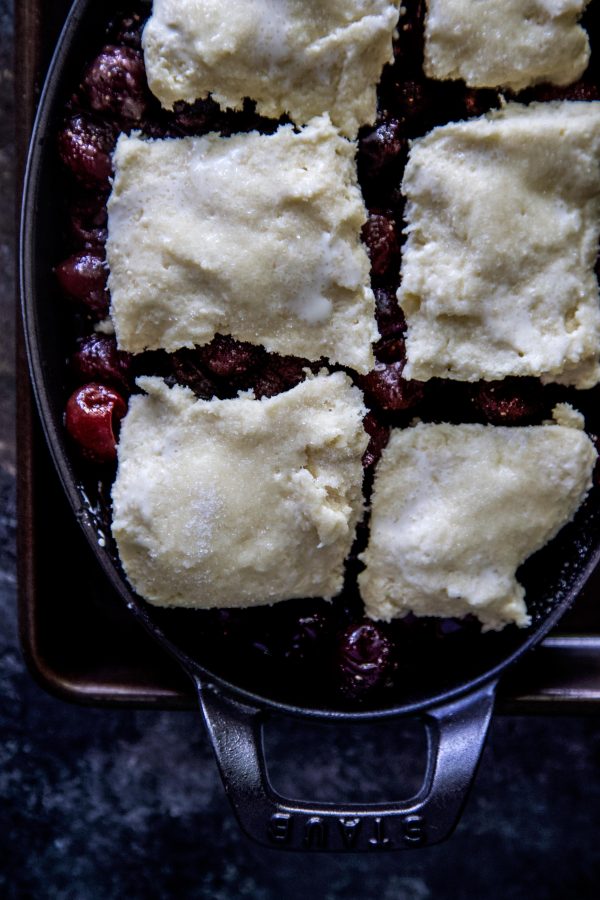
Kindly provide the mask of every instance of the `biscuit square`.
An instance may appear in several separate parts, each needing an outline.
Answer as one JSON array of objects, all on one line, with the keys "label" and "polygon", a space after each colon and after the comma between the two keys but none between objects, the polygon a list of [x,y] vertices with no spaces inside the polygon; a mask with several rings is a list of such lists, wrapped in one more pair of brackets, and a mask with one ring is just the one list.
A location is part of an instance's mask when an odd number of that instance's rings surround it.
[{"label": "biscuit square", "polygon": [[133,396],[122,426],[118,448],[118,470],[112,493],[113,509],[112,529],[126,576],[136,592],[155,605],[205,608],[265,605],[281,600],[306,597],[333,597],[342,589],[345,557],[349,554],[363,509],[361,458],[369,440],[361,422],[366,411],[360,393],[343,372],[313,377],[285,393],[258,401],[248,394],[226,400],[200,400],[187,388],[177,385],[170,389],[159,377],[144,377],[137,382],[146,393]]},{"label": "biscuit square", "polygon": [[533,375],[587,389],[599,381],[600,307],[595,269],[600,231],[600,102],[550,102],[525,106],[514,103],[481,118],[442,126],[413,143],[403,181],[408,238],[404,248],[398,298],[407,318],[405,377],[426,380],[436,376],[464,381]]},{"label": "biscuit square", "polygon": [[523,588],[516,579],[516,571],[524,560],[550,540],[574,515],[591,486],[596,453],[592,443],[583,431],[583,418],[568,407],[555,410],[556,423],[530,427],[498,427],[475,424],[422,424],[393,432],[377,470],[372,501],[369,544],[361,557],[367,568],[359,575],[359,584],[369,617],[386,620],[412,613],[418,616],[461,617],[469,613],[478,617],[486,630],[498,630],[511,622],[523,627],[529,624]]},{"label": "biscuit square", "polygon": [[430,77],[440,79],[463,79],[468,86],[509,88],[514,91],[543,82],[566,85],[578,79],[589,64],[590,48],[587,34],[577,22],[590,0],[501,0],[428,0],[428,11],[425,22],[425,72]]},{"label": "biscuit square", "polygon": [[225,6],[221,0],[154,0],[152,15],[142,36],[149,87],[165,107],[171,108],[176,101],[193,101],[211,95],[221,105],[239,110],[245,97],[255,99],[259,113],[277,118],[286,113],[299,126],[328,111],[334,123],[349,137],[355,137],[360,126],[374,121],[376,114],[376,86],[385,63],[393,61],[392,38],[400,14],[397,0],[232,0]]},{"label": "biscuit square", "polygon": [[161,348],[169,351],[208,343],[218,331],[263,346],[268,350],[317,360],[323,357],[365,373],[373,364],[371,343],[377,339],[368,253],[359,236],[367,215],[357,181],[354,159],[356,145],[340,136],[325,116],[298,132],[286,125],[270,136],[252,132],[225,138],[216,134],[178,139],[144,140],[138,135],[120,136],[114,156],[115,179],[108,205],[107,257],[110,273],[111,311],[120,348],[133,352]]}]

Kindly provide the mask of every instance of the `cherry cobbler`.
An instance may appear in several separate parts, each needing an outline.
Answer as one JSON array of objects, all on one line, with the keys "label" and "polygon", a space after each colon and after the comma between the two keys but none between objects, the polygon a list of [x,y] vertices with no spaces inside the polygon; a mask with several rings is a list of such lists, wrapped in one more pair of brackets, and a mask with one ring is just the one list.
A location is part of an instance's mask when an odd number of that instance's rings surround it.
[{"label": "cherry cobbler", "polygon": [[[572,518],[591,487],[600,419],[598,401],[600,316],[595,265],[600,227],[600,122],[597,3],[575,3],[569,22],[542,2],[546,60],[517,4],[511,4],[504,34],[466,27],[463,44],[445,40],[444,24],[476,15],[467,0],[408,0],[401,9],[386,0],[318,3],[281,0],[274,20],[272,2],[236,0],[225,29],[221,3],[204,0],[187,16],[187,3],[156,0],[152,11],[143,3],[112,20],[67,104],[57,143],[65,181],[64,256],[54,269],[61,296],[71,304],[73,334],[65,424],[79,461],[82,484],[95,484],[111,514],[111,549],[141,597],[184,618],[188,639],[206,654],[228,659],[249,688],[273,677],[352,704],[402,689],[415,655],[433,646],[451,657],[474,632],[529,623],[517,568]],[[495,65],[516,38],[530,51],[501,79]],[[495,3],[474,4],[493,24]]]}]

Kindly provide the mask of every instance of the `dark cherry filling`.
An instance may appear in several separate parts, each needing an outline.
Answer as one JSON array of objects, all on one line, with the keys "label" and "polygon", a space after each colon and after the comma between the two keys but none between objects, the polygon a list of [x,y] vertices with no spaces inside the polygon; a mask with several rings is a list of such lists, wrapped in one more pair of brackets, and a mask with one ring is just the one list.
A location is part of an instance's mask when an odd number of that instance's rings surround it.
[{"label": "dark cherry filling", "polygon": [[108,315],[110,299],[106,285],[108,273],[103,249],[98,248],[81,251],[72,255],[57,266],[55,271],[59,285],[66,296],[83,304],[96,319],[102,319]]},{"label": "dark cherry filling", "polygon": [[406,357],[405,342],[403,334],[397,334],[387,338],[382,338],[374,345],[374,351],[376,359],[380,362],[388,363],[405,361]]},{"label": "dark cherry filling", "polygon": [[129,394],[131,387],[132,358],[130,354],[117,349],[116,339],[112,336],[99,334],[92,334],[79,340],[77,349],[71,360],[71,368],[75,378],[81,383],[90,382],[99,382],[110,385],[118,389],[121,393]]},{"label": "dark cherry filling", "polygon": [[394,288],[384,287],[375,287],[374,290],[376,306],[375,312],[378,329],[383,340],[392,336],[403,334],[406,326],[404,314],[400,307],[396,298],[396,292]]},{"label": "dark cherry filling", "polygon": [[376,465],[379,460],[384,449],[388,442],[390,434],[390,428],[379,420],[374,412],[370,412],[364,417],[363,424],[365,430],[369,435],[370,440],[362,459],[363,467],[367,469]]},{"label": "dark cherry filling", "polygon": [[[600,99],[600,91],[596,84],[583,79],[572,84],[562,87],[554,85],[543,85],[525,92],[526,97],[538,101],[544,101],[544,102],[561,100],[582,101],[591,101]],[[520,99],[524,99],[522,95]]]},{"label": "dark cherry filling", "polygon": [[111,43],[128,47],[138,50],[142,50],[142,32],[147,18],[138,12],[133,12],[120,17],[110,23],[107,30],[107,36]]},{"label": "dark cherry filling", "polygon": [[174,106],[172,124],[173,128],[183,136],[188,135],[201,134],[209,130],[216,128],[219,121],[220,108],[216,102],[210,99],[199,100],[190,105],[179,100]]},{"label": "dark cherry filling", "polygon": [[541,420],[546,409],[546,399],[543,388],[539,380],[531,378],[507,378],[503,381],[481,382],[475,387],[472,401],[474,406],[481,414],[487,422],[496,425],[525,425]]},{"label": "dark cherry filling", "polygon": [[309,608],[291,620],[287,629],[283,631],[283,640],[278,636],[276,645],[285,662],[297,665],[304,665],[313,661],[321,651],[327,637],[328,621],[330,617],[321,609],[315,608],[312,612]]},{"label": "dark cherry filling", "polygon": [[352,700],[360,700],[391,683],[395,665],[393,644],[381,625],[371,621],[366,620],[349,626],[340,635],[336,643],[334,677],[338,684],[340,692]]},{"label": "dark cherry filling", "polygon": [[424,396],[424,385],[418,381],[404,379],[402,374],[405,366],[405,358],[389,362],[377,362],[374,369],[360,379],[359,383],[363,390],[367,404],[373,408],[389,413],[401,412],[413,409],[418,406]]},{"label": "dark cherry filling", "polygon": [[400,265],[400,245],[394,216],[388,212],[378,211],[371,212],[362,230],[362,238],[367,247],[371,263],[371,272],[374,280],[390,283],[397,282]]},{"label": "dark cherry filling", "polygon": [[82,90],[88,100],[90,108],[96,113],[110,116],[126,125],[138,125],[147,111],[150,101],[146,80],[144,61],[141,52],[130,47],[107,45],[87,69],[82,82]]},{"label": "dark cherry filling", "polygon": [[262,356],[261,349],[249,343],[237,341],[230,337],[217,334],[211,343],[201,349],[199,354],[207,369],[212,373],[221,378],[234,378],[244,375],[258,366]]},{"label": "dark cherry filling", "polygon": [[105,244],[107,236],[107,222],[108,218],[106,204],[107,197],[103,194],[98,194],[94,191],[75,193],[70,202],[68,211],[69,215],[70,234],[74,247],[79,248],[92,249],[97,248]]},{"label": "dark cherry filling", "polygon": [[99,383],[90,383],[76,390],[67,401],[65,416],[65,426],[70,436],[76,443],[84,458],[93,463],[102,464],[116,462],[116,453],[118,424],[128,410],[124,398],[115,390]]},{"label": "dark cherry filling", "polygon": [[218,384],[214,378],[202,367],[197,351],[183,349],[176,352],[171,356],[172,370],[176,382],[191,388],[198,397],[207,400],[220,395]]},{"label": "dark cherry filling", "polygon": [[398,35],[393,42],[395,69],[401,72],[405,72],[409,75],[422,74],[423,51],[423,27],[425,11],[425,0],[407,0],[402,4],[405,13],[400,17],[398,25]]},{"label": "dark cherry filling", "polygon": [[399,120],[392,118],[378,123],[374,128],[363,128],[360,133],[357,160],[358,177],[361,184],[367,206],[372,208],[390,203],[390,198],[397,200],[401,204],[399,189],[403,170],[408,154],[408,139]]},{"label": "dark cherry filling", "polygon": [[305,368],[315,369],[319,367],[307,360],[291,356],[276,357],[269,355],[253,380],[251,385],[257,398],[274,396],[279,393],[289,390],[305,379]]},{"label": "dark cherry filling", "polygon": [[112,172],[111,155],[116,138],[116,133],[112,123],[106,124],[98,122],[88,115],[76,114],[68,120],[58,137],[58,145],[60,157],[76,178],[91,185],[102,184],[108,188],[108,180]]},{"label": "dark cherry filling", "polygon": [[[172,111],[163,110],[148,91],[140,40],[146,15],[136,10],[110,23],[98,50],[65,108],[65,121],[58,135],[58,150],[67,177],[64,258],[54,270],[61,293],[74,303],[77,336],[73,341],[68,374],[75,389],[66,404],[65,425],[93,479],[116,460],[116,434],[137,374],[156,374],[189,387],[202,399],[235,397],[239,390],[253,389],[256,397],[270,397],[298,385],[309,369],[315,372],[328,363],[269,353],[265,349],[218,333],[208,345],[167,354],[159,350],[134,356],[118,351],[114,337],[93,332],[94,323],[108,316],[109,302],[104,246],[107,234],[106,205],[112,172],[111,155],[119,132],[139,128],[150,137],[201,135],[211,131],[226,135],[253,130],[271,134],[283,122],[257,115],[254,101],[246,100],[241,111],[224,110],[210,97],[191,104],[177,103]],[[426,384],[404,379],[406,321],[395,296],[399,285],[404,201],[399,191],[410,142],[438,124],[485,113],[500,104],[496,90],[472,90],[457,82],[434,82],[424,77],[422,66],[424,0],[406,0],[394,45],[394,63],[384,69],[378,91],[378,118],[374,125],[360,130],[357,158],[358,177],[369,213],[362,236],[369,254],[380,338],[374,346],[375,366],[367,375],[353,375],[370,409],[363,422],[370,441],[363,457],[365,498],[370,496],[373,474],[394,425],[406,425],[415,414],[426,421],[479,422],[513,426],[543,421],[556,401],[574,397],[571,391],[524,378],[470,385],[436,379]],[[402,684],[437,650],[453,653],[481,629],[476,619],[424,619],[408,615],[387,625],[366,620],[355,580],[363,565],[358,558],[368,539],[368,513],[347,562],[345,588],[334,601],[300,599],[249,610],[173,611],[184,642],[213,660],[214,668],[252,688],[265,681],[280,683],[282,695],[363,705],[382,691],[402,693]],[[600,99],[592,54],[592,66],[581,81],[564,89],[543,85],[521,93],[518,100]],[[600,434],[596,392],[589,392],[589,417]],[[594,49],[597,29],[590,11],[586,23]],[[102,484],[109,485],[114,471],[109,468]]]}]

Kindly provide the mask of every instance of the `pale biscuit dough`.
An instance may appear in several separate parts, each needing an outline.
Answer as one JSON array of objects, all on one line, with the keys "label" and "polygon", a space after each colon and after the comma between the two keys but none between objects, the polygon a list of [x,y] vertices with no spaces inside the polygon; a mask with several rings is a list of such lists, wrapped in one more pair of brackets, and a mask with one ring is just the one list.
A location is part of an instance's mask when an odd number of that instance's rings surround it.
[{"label": "pale biscuit dough", "polygon": [[107,258],[110,270],[111,312],[120,348],[133,352],[161,348],[168,351],[208,343],[218,331],[265,347],[270,351],[316,359],[323,356],[364,373],[373,366],[371,342],[377,339],[368,254],[359,237],[367,214],[357,182],[354,158],[357,145],[341,137],[324,116],[297,133],[288,125],[268,137],[255,132],[224,138],[215,134],[197,138],[145,140],[137,136],[120,136],[114,156],[115,177],[108,208]]},{"label": "pale biscuit dough", "polygon": [[161,379],[148,376],[137,381],[147,394],[133,396],[120,434],[118,474],[113,489],[113,532],[126,576],[136,592],[155,605],[191,607],[235,607],[267,604],[295,597],[334,597],[342,588],[344,561],[351,548],[363,507],[361,458],[369,440],[361,421],[366,411],[360,393],[344,373],[312,377],[286,393],[258,401],[245,394],[235,399],[203,401],[182,385],[169,389]]},{"label": "pale biscuit dough", "polygon": [[471,87],[503,87],[517,91],[545,81],[564,86],[577,80],[588,65],[590,49],[586,31],[576,23],[590,0],[468,0],[429,0],[425,26],[425,72],[430,77],[440,79],[462,79]]},{"label": "pale biscuit dough", "polygon": [[373,122],[376,114],[376,86],[385,63],[393,61],[392,36],[399,17],[399,4],[388,0],[232,0],[227,5],[220,0],[154,0],[153,13],[143,33],[143,45],[149,86],[164,106],[170,108],[179,100],[192,101],[210,94],[223,106],[240,109],[244,96],[256,100],[259,113],[277,118],[286,112],[297,125],[328,111],[335,124],[349,137],[354,137],[360,125]]},{"label": "pale biscuit dough", "polygon": [[413,143],[403,181],[408,237],[403,253],[401,286],[397,296],[408,320],[406,377],[424,380],[439,376],[462,381],[503,378],[509,375],[541,375],[545,379],[587,388],[599,382],[600,309],[595,268],[600,230],[600,102],[552,102],[526,105],[514,104],[475,120],[441,126]]},{"label": "pale biscuit dough", "polygon": [[590,488],[596,452],[582,429],[584,420],[564,410],[556,410],[557,424],[514,428],[477,425],[419,424],[405,430],[394,430],[377,471],[373,496],[369,546],[361,556],[367,567],[358,580],[369,617],[386,620],[411,612],[419,616],[459,617],[469,613],[478,617],[486,629],[500,629],[511,621],[522,627],[529,623],[523,590],[514,573],[523,561],[552,538],[572,518]]}]

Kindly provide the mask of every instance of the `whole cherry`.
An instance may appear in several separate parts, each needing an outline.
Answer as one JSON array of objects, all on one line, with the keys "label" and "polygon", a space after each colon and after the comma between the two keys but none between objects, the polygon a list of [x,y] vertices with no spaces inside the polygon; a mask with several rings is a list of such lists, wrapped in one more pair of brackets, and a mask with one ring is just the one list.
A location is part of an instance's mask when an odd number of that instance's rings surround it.
[{"label": "whole cherry", "polygon": [[97,113],[110,115],[125,125],[139,124],[147,109],[150,99],[147,84],[143,57],[140,51],[127,46],[107,45],[101,51],[88,68],[85,74],[82,85],[91,107]]},{"label": "whole cherry", "polygon": [[98,123],[83,115],[75,115],[68,121],[58,136],[58,146],[60,157],[76,178],[88,184],[107,183],[112,171],[111,155],[116,139],[116,133],[111,125]]},{"label": "whole cherry", "polygon": [[71,368],[79,381],[86,383],[91,381],[110,384],[125,392],[129,392],[131,376],[131,355],[123,351],[118,350],[115,337],[111,335],[93,334],[79,340],[77,350],[71,360]]},{"label": "whole cherry", "polygon": [[110,299],[106,286],[108,272],[103,249],[97,248],[80,251],[67,258],[56,267],[55,272],[60,287],[67,296],[84,304],[95,317],[103,318],[108,315]]},{"label": "whole cherry", "polygon": [[65,425],[68,433],[78,446],[82,456],[90,462],[100,464],[112,463],[116,460],[117,432],[119,423],[126,413],[127,405],[121,395],[113,389],[98,383],[89,383],[77,389],[71,396],[67,402],[65,413]]},{"label": "whole cherry", "polygon": [[367,620],[349,625],[339,637],[336,656],[338,685],[341,693],[353,699],[361,700],[375,690],[384,686],[390,681],[395,667],[392,642],[381,626],[374,622]]}]

